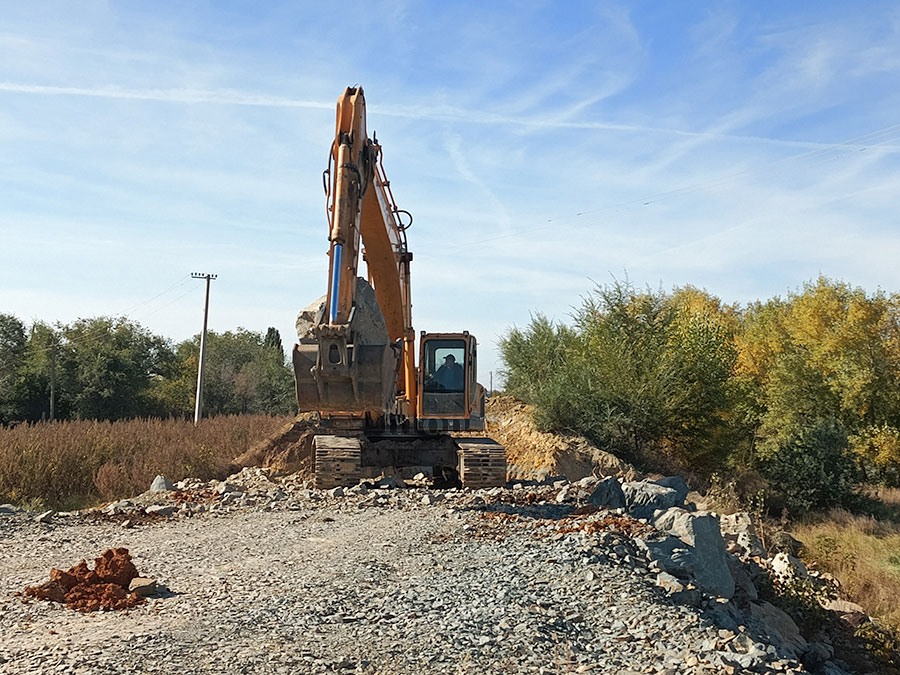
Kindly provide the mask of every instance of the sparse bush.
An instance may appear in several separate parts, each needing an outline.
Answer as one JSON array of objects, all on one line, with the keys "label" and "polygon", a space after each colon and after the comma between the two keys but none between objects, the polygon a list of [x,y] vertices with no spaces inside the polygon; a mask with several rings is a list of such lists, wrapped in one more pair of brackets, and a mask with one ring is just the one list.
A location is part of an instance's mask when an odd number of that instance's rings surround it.
[{"label": "sparse bush", "polygon": [[861,640],[865,646],[868,653],[877,660],[882,672],[886,675],[900,672],[900,629],[888,625],[878,619],[862,623],[855,632],[855,637]]},{"label": "sparse bush", "polygon": [[795,577],[785,580],[774,577],[766,584],[760,584],[759,590],[762,598],[770,602],[784,611],[792,618],[806,638],[811,638],[822,629],[830,617],[829,612],[822,607],[822,603],[837,596],[833,585],[815,579]]}]

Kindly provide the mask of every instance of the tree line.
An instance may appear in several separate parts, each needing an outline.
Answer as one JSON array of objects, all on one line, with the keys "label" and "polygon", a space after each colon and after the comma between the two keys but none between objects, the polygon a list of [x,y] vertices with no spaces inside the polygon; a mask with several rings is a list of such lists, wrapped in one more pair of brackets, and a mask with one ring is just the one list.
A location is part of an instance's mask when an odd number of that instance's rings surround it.
[{"label": "tree line", "polygon": [[900,486],[900,294],[870,293],[843,282],[821,277],[786,295],[741,306],[726,304],[708,292],[687,285],[669,292],[618,282],[596,287],[573,312],[571,323],[556,322],[537,314],[525,328],[511,328],[500,342],[508,392],[535,405],[537,422],[542,428],[580,432],[601,447],[638,462],[666,456],[700,475],[758,476],[779,491],[791,507],[807,508],[846,503],[854,498],[854,486],[862,480]]},{"label": "tree line", "polygon": [[[10,314],[0,314],[0,425],[49,419],[51,386],[54,391],[54,419],[81,419],[114,420],[141,417],[188,417],[193,413],[199,351],[199,335],[176,344],[125,318],[102,317],[52,325],[38,321],[29,326]],[[293,414],[296,410],[292,370],[286,363],[280,335],[274,327],[263,334],[240,328],[222,333],[208,332],[204,384],[204,415],[233,414]]]}]

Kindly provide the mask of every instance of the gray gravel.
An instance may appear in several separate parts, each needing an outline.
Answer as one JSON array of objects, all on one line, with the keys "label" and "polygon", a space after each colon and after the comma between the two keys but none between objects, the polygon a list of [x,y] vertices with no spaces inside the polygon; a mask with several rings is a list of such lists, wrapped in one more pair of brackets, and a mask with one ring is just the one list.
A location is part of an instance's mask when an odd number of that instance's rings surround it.
[{"label": "gray gravel", "polygon": [[[279,490],[220,499],[233,505],[126,528],[112,520],[91,521],[75,515],[55,515],[46,523],[35,522],[33,514],[0,514],[0,673],[567,673],[638,673],[803,672],[797,664],[778,660],[775,650],[757,642],[751,671],[733,667],[739,656],[732,647],[743,635],[710,597],[695,608],[674,603],[653,583],[658,575],[635,562],[625,538],[614,535],[561,534],[535,517],[565,513],[559,505],[509,506],[510,518],[485,517],[482,497],[461,491],[379,490],[334,497],[285,483]],[[80,614],[48,602],[25,602],[13,593],[47,579],[50,567],[67,568],[84,558],[90,561],[108,547],[127,547],[142,575],[154,577],[171,591],[129,612]]]}]

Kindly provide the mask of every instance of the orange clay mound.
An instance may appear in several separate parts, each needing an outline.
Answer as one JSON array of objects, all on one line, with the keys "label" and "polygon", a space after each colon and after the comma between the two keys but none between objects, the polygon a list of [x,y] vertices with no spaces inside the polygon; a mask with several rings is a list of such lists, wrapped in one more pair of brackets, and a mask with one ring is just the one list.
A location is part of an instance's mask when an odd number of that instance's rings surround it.
[{"label": "orange clay mound", "polygon": [[117,548],[106,550],[100,557],[96,558],[94,570],[90,570],[84,560],[67,571],[52,569],[50,573],[50,580],[41,585],[25,588],[25,595],[37,598],[63,603],[69,608],[85,612],[104,610],[126,609],[143,603],[144,599],[136,593],[128,593],[129,582],[139,575],[126,548]]}]

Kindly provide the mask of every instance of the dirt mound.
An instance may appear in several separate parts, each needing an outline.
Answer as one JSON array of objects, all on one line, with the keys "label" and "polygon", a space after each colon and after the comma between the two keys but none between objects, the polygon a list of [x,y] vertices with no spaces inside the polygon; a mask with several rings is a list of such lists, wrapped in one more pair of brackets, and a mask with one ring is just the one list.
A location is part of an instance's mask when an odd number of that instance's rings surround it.
[{"label": "dirt mound", "polygon": [[590,475],[605,476],[621,476],[628,480],[640,479],[640,474],[634,467],[615,456],[592,445],[586,438],[572,434],[561,434],[542,432],[535,427],[533,416],[533,407],[508,396],[494,396],[488,399],[486,406],[487,434],[505,446],[510,478],[541,479],[549,476],[562,475],[573,481]]},{"label": "dirt mound", "polygon": [[[590,475],[605,476],[621,476],[628,480],[637,480],[642,476],[634,467],[611,454],[597,448],[583,437],[572,434],[541,433],[534,425],[532,407],[508,396],[492,396],[486,403],[487,434],[505,446],[510,478],[539,479],[562,474],[573,481]],[[317,416],[313,413],[304,413],[233,461],[241,467],[267,467],[279,472],[297,474],[304,478],[311,476],[313,459],[313,438],[319,430]],[[460,433],[453,436],[484,435],[480,433]]]},{"label": "dirt mound", "polygon": [[318,421],[315,413],[302,413],[275,433],[235,459],[234,462],[241,467],[268,467],[280,472],[308,474],[312,471],[313,447],[312,449],[313,438],[318,428]]},{"label": "dirt mound", "polygon": [[132,579],[139,575],[126,548],[118,548],[106,550],[100,557],[96,558],[94,570],[88,568],[87,563],[83,560],[67,571],[52,569],[50,573],[50,580],[38,586],[27,587],[24,592],[25,596],[48,600],[65,604],[69,608],[85,612],[104,610],[126,609],[143,603],[145,599],[136,593],[129,593],[128,588]]}]

